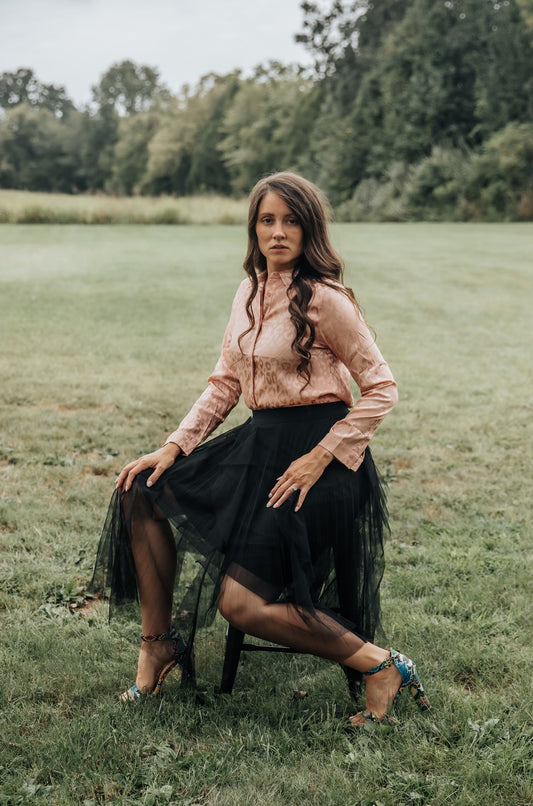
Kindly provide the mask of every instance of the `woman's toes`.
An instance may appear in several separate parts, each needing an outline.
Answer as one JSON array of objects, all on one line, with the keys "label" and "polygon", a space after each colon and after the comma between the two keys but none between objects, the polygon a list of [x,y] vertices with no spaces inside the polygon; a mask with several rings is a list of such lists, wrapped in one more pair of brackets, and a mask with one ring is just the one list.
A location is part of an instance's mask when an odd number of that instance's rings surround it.
[{"label": "woman's toes", "polygon": [[356,726],[367,724],[368,720],[364,717],[363,712],[358,712],[358,713],[348,718],[351,725]]}]

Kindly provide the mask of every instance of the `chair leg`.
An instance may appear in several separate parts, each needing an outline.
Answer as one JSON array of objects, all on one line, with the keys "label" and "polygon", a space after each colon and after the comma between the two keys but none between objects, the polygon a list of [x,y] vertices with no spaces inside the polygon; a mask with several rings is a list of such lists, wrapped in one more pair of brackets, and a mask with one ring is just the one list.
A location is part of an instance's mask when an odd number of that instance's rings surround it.
[{"label": "chair leg", "polygon": [[220,693],[224,693],[231,694],[236,676],[241,650],[244,641],[245,633],[229,624],[227,634],[224,662],[220,687]]},{"label": "chair leg", "polygon": [[194,652],[188,654],[182,670],[181,681],[181,686],[185,688],[190,687],[194,687],[196,679],[195,667]]},{"label": "chair leg", "polygon": [[[231,694],[232,693],[245,636],[244,632],[228,624],[222,675],[219,693]],[[346,677],[348,685],[349,692],[353,700],[359,701],[362,696],[362,683],[363,677],[361,673],[351,668],[345,666],[341,664],[341,667]],[[268,651],[273,651],[268,647],[256,647]],[[282,649],[276,648],[280,651],[287,651],[286,647]]]},{"label": "chair leg", "polygon": [[362,685],[363,677],[361,673],[351,668],[345,666],[341,664],[341,667],[346,677],[348,685],[349,692],[352,699],[357,702],[361,699],[363,691]]}]

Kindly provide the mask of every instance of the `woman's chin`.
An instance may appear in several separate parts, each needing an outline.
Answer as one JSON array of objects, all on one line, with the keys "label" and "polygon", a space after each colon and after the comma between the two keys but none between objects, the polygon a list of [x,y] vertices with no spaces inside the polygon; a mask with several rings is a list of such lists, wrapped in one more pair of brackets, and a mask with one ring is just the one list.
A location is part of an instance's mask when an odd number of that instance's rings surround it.
[{"label": "woman's chin", "polygon": [[273,271],[291,270],[294,266],[296,261],[292,259],[287,255],[279,254],[281,255],[269,255],[267,262],[268,270]]}]

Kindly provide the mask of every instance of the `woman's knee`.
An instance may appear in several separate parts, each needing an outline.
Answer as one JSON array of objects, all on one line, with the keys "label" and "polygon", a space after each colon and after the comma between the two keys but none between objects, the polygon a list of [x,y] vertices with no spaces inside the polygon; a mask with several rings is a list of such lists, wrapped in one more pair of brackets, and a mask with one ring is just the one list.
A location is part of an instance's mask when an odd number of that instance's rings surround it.
[{"label": "woman's knee", "polygon": [[133,482],[131,488],[126,492],[120,493],[120,502],[123,513],[127,521],[134,519],[157,519],[152,501],[145,486],[137,476]]},{"label": "woman's knee", "polygon": [[240,622],[245,612],[242,603],[238,601],[237,597],[226,591],[220,593],[217,601],[218,611],[229,623],[235,626],[240,626],[239,622]]},{"label": "woman's knee", "polygon": [[257,614],[255,604],[253,597],[247,596],[243,592],[242,586],[231,584],[223,585],[217,601],[218,609],[221,615],[232,625],[244,631],[249,631],[253,624]]}]

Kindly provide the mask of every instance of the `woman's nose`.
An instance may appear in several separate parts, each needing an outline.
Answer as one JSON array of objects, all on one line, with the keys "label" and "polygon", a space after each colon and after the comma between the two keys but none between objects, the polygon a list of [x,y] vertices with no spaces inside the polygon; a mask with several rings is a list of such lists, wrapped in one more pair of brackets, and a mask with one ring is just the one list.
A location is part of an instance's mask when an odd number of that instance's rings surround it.
[{"label": "woman's nose", "polygon": [[284,238],[285,236],[285,231],[283,225],[284,224],[280,221],[275,223],[274,232],[274,237],[277,238]]}]

